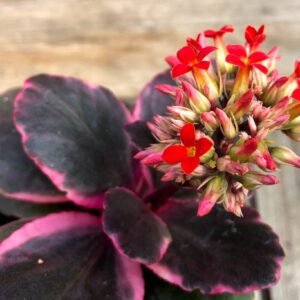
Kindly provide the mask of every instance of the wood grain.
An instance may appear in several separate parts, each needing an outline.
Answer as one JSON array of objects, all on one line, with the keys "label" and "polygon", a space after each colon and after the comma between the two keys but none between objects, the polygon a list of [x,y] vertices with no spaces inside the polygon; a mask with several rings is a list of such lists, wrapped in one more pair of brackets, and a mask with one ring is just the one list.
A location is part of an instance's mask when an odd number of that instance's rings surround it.
[{"label": "wood grain", "polygon": [[[229,38],[230,42],[240,42],[242,38],[242,30],[248,24],[258,25],[262,23],[267,24],[269,37],[265,49],[269,49],[274,45],[281,45],[283,58],[279,69],[286,74],[292,71],[294,60],[300,56],[300,0],[271,1],[215,0],[167,0],[163,1],[119,0],[108,1],[100,0],[0,0],[0,90],[21,85],[25,78],[38,73],[56,73],[74,76],[107,86],[122,98],[133,99],[145,82],[166,67],[163,59],[166,55],[174,53],[188,35],[192,36],[206,28],[217,28],[224,24],[233,24],[237,29],[237,35]],[[272,290],[272,298],[278,300],[300,300],[300,238],[299,234],[300,220],[298,216],[300,209],[299,188],[300,184],[299,171],[287,168],[279,175],[282,183],[279,187],[263,188],[258,194],[260,209],[265,220],[271,223],[279,234],[286,249],[287,255],[280,284]]]},{"label": "wood grain", "polygon": [[[1,62],[0,73],[1,77],[0,86],[2,90],[10,86],[19,85],[30,75],[42,72],[62,73],[79,77],[108,86],[119,96],[127,98],[136,95],[145,82],[158,72],[167,67],[163,59],[166,55],[174,53],[188,35],[194,35],[205,28],[215,28],[225,23],[231,23],[235,25],[239,34],[247,23],[252,23],[257,25],[264,22],[268,25],[269,39],[266,49],[276,44],[281,44],[284,58],[280,68],[285,72],[291,72],[291,63],[299,53],[300,37],[300,4],[298,0],[263,2],[259,0],[246,1],[198,0],[169,0],[165,1],[117,0],[112,1],[96,0],[54,0],[50,1],[40,0],[1,0],[0,5],[1,16],[0,21],[0,56]],[[242,39],[231,36],[231,41],[239,41]]]},{"label": "wood grain", "polygon": [[[283,266],[282,278],[278,285],[271,290],[272,299],[277,300],[293,299],[300,300],[300,235],[299,231],[300,227],[300,219],[299,215],[300,209],[300,181],[299,170],[291,167],[285,167],[277,174],[281,184],[274,186],[264,187],[258,191],[258,206],[262,216],[265,221],[272,226],[281,239],[286,255]],[[300,153],[300,145],[292,142],[287,138],[277,134],[274,138],[281,144],[292,148],[295,152]]]}]

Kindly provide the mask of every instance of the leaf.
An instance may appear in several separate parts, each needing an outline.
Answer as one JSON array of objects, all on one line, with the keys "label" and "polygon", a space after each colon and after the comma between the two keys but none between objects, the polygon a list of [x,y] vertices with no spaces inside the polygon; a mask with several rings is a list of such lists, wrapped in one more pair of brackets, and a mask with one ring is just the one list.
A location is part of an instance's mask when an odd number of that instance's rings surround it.
[{"label": "leaf", "polygon": [[11,199],[0,196],[0,213],[4,214],[4,215],[18,218],[22,218],[40,216],[55,212],[64,211],[75,210],[79,210],[76,206],[71,203],[53,203],[49,204],[37,203],[33,203]]},{"label": "leaf", "polygon": [[216,206],[210,214],[204,217],[197,217],[197,209],[198,203],[194,201],[187,201],[169,200],[167,204],[160,208],[157,213],[167,225],[172,237],[172,241],[162,260],[157,263],[147,266],[162,278],[187,290],[199,289],[203,294],[230,293],[243,293],[268,287],[276,283],[279,279],[281,265],[284,255],[277,236],[268,225],[261,222],[256,211],[249,207],[243,207],[244,218],[239,218],[227,212],[221,206]]},{"label": "leaf", "polygon": [[165,252],[171,240],[170,234],[164,222],[153,213],[146,205],[143,201],[128,190],[123,188],[114,188],[109,191],[105,200],[103,218],[103,226],[106,233],[111,239],[116,247],[122,253],[134,260],[144,263],[152,263],[161,259]]},{"label": "leaf", "polygon": [[185,291],[181,289],[177,286],[171,284],[159,278],[150,272],[144,269],[145,289],[145,296],[144,300],[253,300],[254,296],[254,293],[239,295],[222,294],[220,295],[203,295],[196,291],[191,292]]},{"label": "leaf", "polygon": [[119,185],[132,185],[131,162],[131,155],[128,140],[124,127],[127,121],[124,108],[110,91],[102,87],[94,86],[76,79],[56,76],[40,75],[31,78],[25,82],[22,92],[18,95],[15,105],[15,117],[18,129],[22,135],[24,146],[28,154],[41,169],[54,183],[59,189],[66,192],[68,197],[80,205],[90,208],[100,208],[103,200],[103,194],[108,188]]},{"label": "leaf", "polygon": [[0,243],[7,238],[15,231],[27,223],[33,220],[33,218],[23,218],[23,219],[10,222],[4,225],[0,226]]},{"label": "leaf", "polygon": [[43,203],[64,202],[67,200],[64,194],[58,191],[52,183],[35,165],[26,155],[22,147],[21,138],[20,134],[17,131],[13,122],[13,102],[20,89],[11,89],[0,96],[0,193],[17,199]]},{"label": "leaf", "polygon": [[136,101],[134,111],[134,118],[137,120],[146,121],[150,121],[156,115],[165,115],[167,106],[173,105],[174,101],[170,96],[166,95],[155,89],[156,86],[162,84],[176,85],[172,78],[168,69],[166,72],[160,73],[151,80],[144,88],[139,95]]},{"label": "leaf", "polygon": [[124,257],[119,255],[108,238],[101,230],[101,220],[93,215],[77,212],[63,212],[49,215],[32,221],[19,228],[0,244],[0,273],[1,295],[2,299],[23,299],[38,300],[67,299],[72,299],[143,300],[144,286],[141,270],[139,264],[131,261]]},{"label": "leaf", "polygon": [[134,144],[140,148],[143,149],[155,143],[155,140],[152,134],[145,121],[136,121],[132,123],[131,123],[126,126],[126,128]]}]

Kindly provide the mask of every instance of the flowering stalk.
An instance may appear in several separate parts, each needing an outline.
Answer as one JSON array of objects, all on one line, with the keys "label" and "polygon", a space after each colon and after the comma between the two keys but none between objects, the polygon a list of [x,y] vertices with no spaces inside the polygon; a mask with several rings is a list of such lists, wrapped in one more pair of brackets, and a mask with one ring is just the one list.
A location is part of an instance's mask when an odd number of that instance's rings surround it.
[{"label": "flowering stalk", "polygon": [[[151,165],[164,173],[162,180],[180,183],[188,183],[199,191],[199,216],[207,215],[216,203],[222,204],[226,210],[242,217],[241,209],[250,191],[263,185],[278,184],[278,179],[273,175],[264,173],[274,171],[284,163],[300,168],[300,159],[292,150],[276,145],[267,138],[270,133],[279,130],[295,140],[300,141],[300,87],[298,83],[300,76],[300,61],[296,62],[292,74],[288,77],[280,77],[275,65],[279,59],[277,46],[266,53],[258,49],[266,37],[264,24],[257,29],[251,26],[245,27],[245,45],[225,45],[224,34],[235,31],[232,26],[227,25],[216,31],[208,30],[199,34],[196,39],[191,38],[187,39],[187,44],[178,51],[176,56],[166,58],[172,68],[171,75],[176,80],[177,86],[160,85],[157,89],[174,98],[174,104],[168,107],[169,115],[157,117],[148,126],[158,142],[136,156],[146,164]],[[205,38],[213,39],[214,45],[207,45]],[[212,53],[216,54],[214,61],[209,57]]]}]

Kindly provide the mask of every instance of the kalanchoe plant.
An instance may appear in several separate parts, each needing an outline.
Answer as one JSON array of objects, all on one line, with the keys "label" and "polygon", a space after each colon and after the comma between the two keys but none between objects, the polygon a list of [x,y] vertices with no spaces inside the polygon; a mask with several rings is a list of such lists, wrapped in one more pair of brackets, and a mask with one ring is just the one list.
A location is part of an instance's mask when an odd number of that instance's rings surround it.
[{"label": "kalanchoe plant", "polygon": [[[277,236],[268,225],[264,224],[255,209],[243,204],[251,191],[260,185],[277,183],[277,179],[268,173],[282,164],[289,164],[299,167],[299,158],[292,150],[272,143],[267,137],[272,131],[281,130],[295,140],[300,140],[300,93],[296,82],[300,74],[300,64],[296,63],[295,71],[288,77],[279,77],[274,65],[278,58],[276,48],[265,54],[257,49],[265,39],[264,25],[257,30],[249,26],[245,30],[246,45],[224,45],[223,38],[225,34],[233,31],[233,26],[224,26],[218,31],[209,30],[187,40],[187,45],[167,59],[172,69],[157,75],[140,93],[132,113],[107,89],[74,79],[60,76],[40,75],[28,79],[21,89],[13,89],[0,96],[0,212],[16,220],[0,227],[0,299],[100,299],[117,300],[252,299],[252,291],[272,286],[279,280],[281,265],[284,255]],[[216,46],[207,46],[204,38],[212,38]],[[217,55],[215,61],[208,58],[213,52]]]}]

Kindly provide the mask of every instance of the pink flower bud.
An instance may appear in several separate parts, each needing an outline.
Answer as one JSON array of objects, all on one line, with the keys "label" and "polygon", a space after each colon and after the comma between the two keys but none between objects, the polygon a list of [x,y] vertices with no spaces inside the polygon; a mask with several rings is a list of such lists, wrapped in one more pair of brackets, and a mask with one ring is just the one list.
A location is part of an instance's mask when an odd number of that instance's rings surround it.
[{"label": "pink flower bud", "polygon": [[248,124],[250,131],[253,136],[257,134],[257,128],[254,118],[251,116],[249,116],[248,119]]},{"label": "pink flower bud", "polygon": [[203,216],[209,213],[213,207],[214,205],[219,199],[226,191],[228,186],[227,180],[222,176],[217,176],[213,178],[207,183],[207,184],[201,201],[198,210],[198,216]]},{"label": "pink flower bud", "polygon": [[248,172],[249,171],[249,167],[247,165],[231,160],[229,156],[224,156],[226,157],[222,157],[217,160],[217,166],[218,170],[227,172],[233,175],[237,175],[241,176]]},{"label": "pink flower bud", "polygon": [[173,116],[178,117],[185,121],[186,122],[195,122],[197,119],[197,114],[190,109],[185,107],[179,106],[168,106],[167,108],[168,110]]},{"label": "pink flower bud", "polygon": [[161,92],[168,95],[173,96],[171,97],[175,98],[177,90],[180,89],[176,86],[167,84],[163,84],[155,86],[155,90],[156,89]]},{"label": "pink flower bud", "polygon": [[242,177],[241,176],[241,181],[246,188],[249,189],[254,189],[262,185],[271,185],[278,184],[279,182],[278,178],[276,176],[272,175],[264,174],[259,172],[253,171],[251,172],[249,172]]},{"label": "pink flower bud", "polygon": [[221,127],[223,133],[227,138],[232,139],[236,137],[238,133],[238,127],[234,120],[233,120],[227,116],[227,114],[222,110],[218,108],[216,108],[215,111],[216,114],[219,121],[220,121]]},{"label": "pink flower bud", "polygon": [[189,99],[189,102],[192,109],[194,111],[197,113],[208,111],[211,107],[210,101],[200,92],[196,89],[190,84],[184,81],[182,83],[182,87],[184,91]]},{"label": "pink flower bud", "polygon": [[155,165],[159,164],[163,162],[162,158],[162,154],[159,152],[160,153],[155,153],[151,154],[145,158],[141,160],[142,163],[146,165]]},{"label": "pink flower bud", "polygon": [[203,198],[200,203],[198,207],[197,215],[200,217],[207,215],[212,209],[214,207],[215,203],[209,200],[211,199],[207,198]]},{"label": "pink flower bud", "polygon": [[165,61],[171,66],[169,67],[174,67],[174,66],[179,64],[180,62],[176,56],[175,56],[169,55],[171,56],[167,56],[165,59]]},{"label": "pink flower bud", "polygon": [[256,138],[251,138],[251,137],[246,140],[243,141],[242,137],[236,144],[236,146],[232,147],[229,152],[230,157],[234,160],[237,160],[241,162],[249,162],[251,159],[251,155],[256,151],[258,146],[258,142]]},{"label": "pink flower bud", "polygon": [[200,114],[200,120],[202,124],[206,129],[207,131],[212,132],[216,130],[220,125],[220,124],[216,117],[215,113],[211,111],[212,112],[204,112]]},{"label": "pink flower bud", "polygon": [[298,168],[300,168],[300,157],[294,152],[290,149],[286,147],[280,146],[276,147],[273,147],[271,150],[271,154],[275,162],[279,164],[285,164],[292,165]]}]

